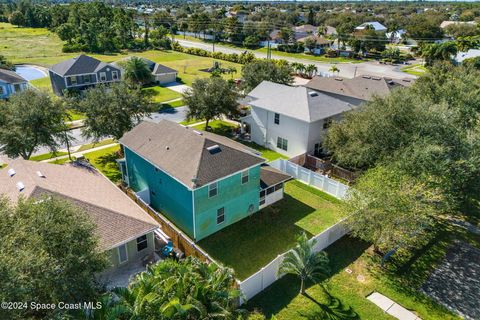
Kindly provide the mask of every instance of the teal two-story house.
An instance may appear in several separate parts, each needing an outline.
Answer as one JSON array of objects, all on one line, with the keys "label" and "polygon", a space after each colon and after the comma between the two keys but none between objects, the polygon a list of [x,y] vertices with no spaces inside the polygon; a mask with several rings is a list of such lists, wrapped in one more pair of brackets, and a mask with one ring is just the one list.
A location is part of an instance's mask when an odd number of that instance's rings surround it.
[{"label": "teal two-story house", "polygon": [[200,240],[256,212],[261,208],[283,197],[283,182],[291,177],[264,165],[265,160],[243,145],[225,137],[208,132],[198,131],[163,119],[158,123],[144,121],[127,133],[120,140],[125,156],[120,162],[124,181],[139,197],[153,208],[163,214],[178,227],[196,241]]}]

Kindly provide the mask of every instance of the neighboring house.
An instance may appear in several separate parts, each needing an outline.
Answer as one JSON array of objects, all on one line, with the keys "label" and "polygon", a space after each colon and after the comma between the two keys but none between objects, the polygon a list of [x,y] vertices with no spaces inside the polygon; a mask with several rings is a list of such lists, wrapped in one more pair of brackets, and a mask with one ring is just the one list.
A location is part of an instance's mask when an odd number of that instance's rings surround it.
[{"label": "neighboring house", "polygon": [[[323,37],[315,36],[306,36],[308,37],[298,39],[298,43],[299,42],[305,43],[306,39],[311,38],[315,40],[315,46],[313,49],[313,54],[320,54],[325,53],[326,49],[331,48],[332,45],[334,41],[332,40],[327,39]],[[310,49],[306,48],[305,47],[305,51],[310,51]]]},{"label": "neighboring house", "polygon": [[[155,82],[161,85],[171,83],[176,81],[178,73],[178,71],[163,65],[142,57],[139,59],[142,59],[152,73]],[[124,73],[124,68],[123,70],[122,64],[132,57],[129,57],[113,63],[113,65],[120,69],[122,74]]]},{"label": "neighboring house", "polygon": [[367,101],[371,101],[375,96],[382,97],[388,96],[393,89],[410,86],[415,81],[412,79],[396,79],[364,75],[350,79],[338,77],[324,77],[316,76],[304,86],[313,90],[318,91],[357,106]]},{"label": "neighboring house", "polygon": [[64,61],[52,66],[49,70],[49,74],[53,90],[56,95],[61,96],[63,95],[65,90],[77,90],[81,91],[102,83],[110,83],[120,81],[121,77],[120,69],[110,64],[108,64],[92,57],[82,54],[77,57]]},{"label": "neighboring house", "polygon": [[406,33],[406,31],[402,29],[392,32],[387,32],[385,35],[388,40],[394,43],[400,43]]},{"label": "neighboring house", "polygon": [[458,52],[454,60],[458,64],[460,64],[464,62],[464,60],[473,58],[480,57],[480,49],[470,49],[466,52]]},{"label": "neighboring house", "polygon": [[367,29],[369,27],[378,32],[383,32],[383,33],[387,31],[387,27],[376,21],[370,21],[372,22],[367,22],[363,23],[355,28],[355,30],[359,30],[358,31]]},{"label": "neighboring house", "polygon": [[252,141],[260,145],[291,157],[306,153],[315,154],[322,154],[322,142],[327,129],[333,120],[338,120],[344,112],[354,109],[355,105],[302,86],[295,87],[264,81],[247,95],[245,101],[250,107],[250,114],[241,119],[242,125],[246,124]]},{"label": "neighboring house", "polygon": [[444,29],[451,25],[475,25],[478,23],[474,21],[444,21],[440,24],[440,28]]},{"label": "neighboring house", "polygon": [[337,34],[337,31],[335,27],[330,26],[326,26],[324,30],[324,34],[328,36],[333,36]]},{"label": "neighboring house", "polygon": [[297,41],[308,36],[316,36],[318,33],[318,27],[308,24],[307,24],[299,26],[293,27],[294,37]]},{"label": "neighboring house", "polygon": [[28,81],[16,73],[10,70],[0,69],[0,99],[7,99],[13,94],[25,90],[28,86]]},{"label": "neighboring house", "polygon": [[125,158],[119,161],[124,181],[140,198],[165,216],[194,240],[198,241],[256,212],[265,206],[283,198],[283,182],[291,178],[272,168],[261,168],[265,161],[244,145],[222,136],[207,132],[202,132],[162,119],[159,123],[142,122],[119,139],[124,151]]},{"label": "neighboring house", "polygon": [[144,258],[153,255],[155,247],[153,230],[159,229],[157,223],[124,193],[100,173],[90,167],[78,164],[58,165],[17,159],[9,162],[8,167],[0,170],[0,195],[4,195],[12,201],[17,201],[20,197],[35,198],[54,196],[67,201],[83,209],[88,215],[96,226],[96,232],[99,237],[99,250],[108,252],[112,266],[102,275],[106,278],[123,266],[127,268],[132,265],[137,264]]}]

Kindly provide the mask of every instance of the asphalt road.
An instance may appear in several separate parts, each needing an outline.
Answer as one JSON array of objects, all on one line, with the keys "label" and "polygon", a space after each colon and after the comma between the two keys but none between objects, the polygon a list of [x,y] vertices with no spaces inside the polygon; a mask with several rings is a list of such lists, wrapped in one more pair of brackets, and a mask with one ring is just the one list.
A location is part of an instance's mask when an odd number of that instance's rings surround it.
[{"label": "asphalt road", "polygon": [[[336,65],[340,71],[338,75],[347,78],[352,78],[356,75],[367,75],[382,76],[394,78],[416,78],[415,76],[402,72],[399,66],[385,65],[379,63],[375,61],[366,61],[368,62],[354,63],[340,63]],[[306,64],[316,64],[319,73],[330,73],[329,70],[333,64],[329,63],[317,62],[311,60],[294,58],[279,56],[272,54],[272,58],[277,59],[283,59],[292,62],[300,62]],[[200,48],[209,51],[213,51],[212,44],[185,40],[178,38],[176,39],[183,47],[191,47]],[[233,48],[215,44],[215,51],[220,51],[224,53],[236,53],[238,54],[244,52],[245,50]],[[266,58],[266,54],[261,52],[253,52],[257,58]]]}]

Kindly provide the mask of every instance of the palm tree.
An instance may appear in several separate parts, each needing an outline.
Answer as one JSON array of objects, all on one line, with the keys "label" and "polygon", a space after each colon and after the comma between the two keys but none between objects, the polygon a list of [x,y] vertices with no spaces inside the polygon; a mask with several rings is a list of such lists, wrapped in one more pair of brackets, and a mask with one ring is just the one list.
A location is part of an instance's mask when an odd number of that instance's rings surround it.
[{"label": "palm tree", "polygon": [[300,293],[305,296],[305,282],[310,281],[317,283],[327,276],[330,271],[329,268],[329,260],[325,251],[315,252],[314,248],[316,241],[314,240],[309,241],[305,233],[303,233],[298,239],[297,246],[290,251],[286,253],[279,269],[279,274],[292,274],[298,276],[300,279]]},{"label": "palm tree", "polygon": [[310,64],[306,66],[305,70],[308,75],[309,78],[312,78],[314,74],[318,71],[318,69],[315,64]]},{"label": "palm tree", "polygon": [[131,84],[140,85],[142,86],[149,83],[153,82],[153,76],[148,66],[144,60],[138,57],[131,57],[125,62],[124,69],[124,79]]},{"label": "palm tree", "polygon": [[337,73],[341,72],[340,71],[336,64],[335,64],[331,66],[329,70],[331,72],[334,74]]}]

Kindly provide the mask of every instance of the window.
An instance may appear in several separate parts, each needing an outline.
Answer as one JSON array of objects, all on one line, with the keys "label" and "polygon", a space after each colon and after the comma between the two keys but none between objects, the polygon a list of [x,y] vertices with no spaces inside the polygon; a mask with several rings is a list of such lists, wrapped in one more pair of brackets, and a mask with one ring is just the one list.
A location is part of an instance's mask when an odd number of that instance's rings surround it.
[{"label": "window", "polygon": [[275,191],[281,190],[283,187],[283,183],[278,183],[280,184],[275,185]]},{"label": "window", "polygon": [[114,80],[118,80],[118,72],[116,71],[112,71],[112,79]]},{"label": "window", "polygon": [[267,191],[264,190],[260,191],[260,199],[259,204],[261,207],[264,203],[265,205],[265,200],[266,192]]},{"label": "window", "polygon": [[323,129],[327,129],[331,126],[332,122],[332,119],[330,118],[328,118],[324,120],[323,125]]},{"label": "window", "polygon": [[241,180],[242,184],[244,184],[248,182],[249,180],[249,172],[250,171],[246,170],[242,172],[241,176]]},{"label": "window", "polygon": [[91,76],[89,75],[84,75],[83,78],[84,83],[90,83],[91,81]]},{"label": "window", "polygon": [[21,85],[19,84],[14,84],[14,88],[15,92],[20,92],[21,90]]},{"label": "window", "polygon": [[77,84],[77,78],[76,76],[72,76],[71,78],[70,76],[70,83],[72,86]]},{"label": "window", "polygon": [[118,247],[119,263],[121,264],[126,262],[127,260],[128,262],[128,257],[126,244],[124,244]]},{"label": "window", "polygon": [[136,239],[137,247],[137,252],[139,252],[147,248],[148,246],[147,236],[146,235],[142,235],[144,236],[139,237]]},{"label": "window", "polygon": [[0,95],[3,95],[5,93],[4,88],[3,86],[0,86]]},{"label": "window", "polygon": [[107,81],[107,77],[105,72],[100,72],[100,81],[105,82],[103,81]]},{"label": "window", "polygon": [[280,121],[280,114],[276,113],[275,113],[274,118],[274,123],[278,125],[279,125]]},{"label": "window", "polygon": [[270,187],[267,189],[266,195],[267,194],[268,195],[274,192],[275,190],[274,186]]},{"label": "window", "polygon": [[225,216],[224,207],[223,207],[217,210],[217,224],[220,224],[224,222],[225,220]]},{"label": "window", "polygon": [[209,197],[213,197],[217,195],[218,193],[218,183],[216,182],[213,183],[208,186]]},{"label": "window", "polygon": [[323,150],[322,145],[321,143],[316,143],[314,146],[314,156],[318,156],[317,157],[322,155],[323,154]]},{"label": "window", "polygon": [[280,137],[278,137],[277,140],[277,148],[287,151],[288,147],[288,140]]}]

